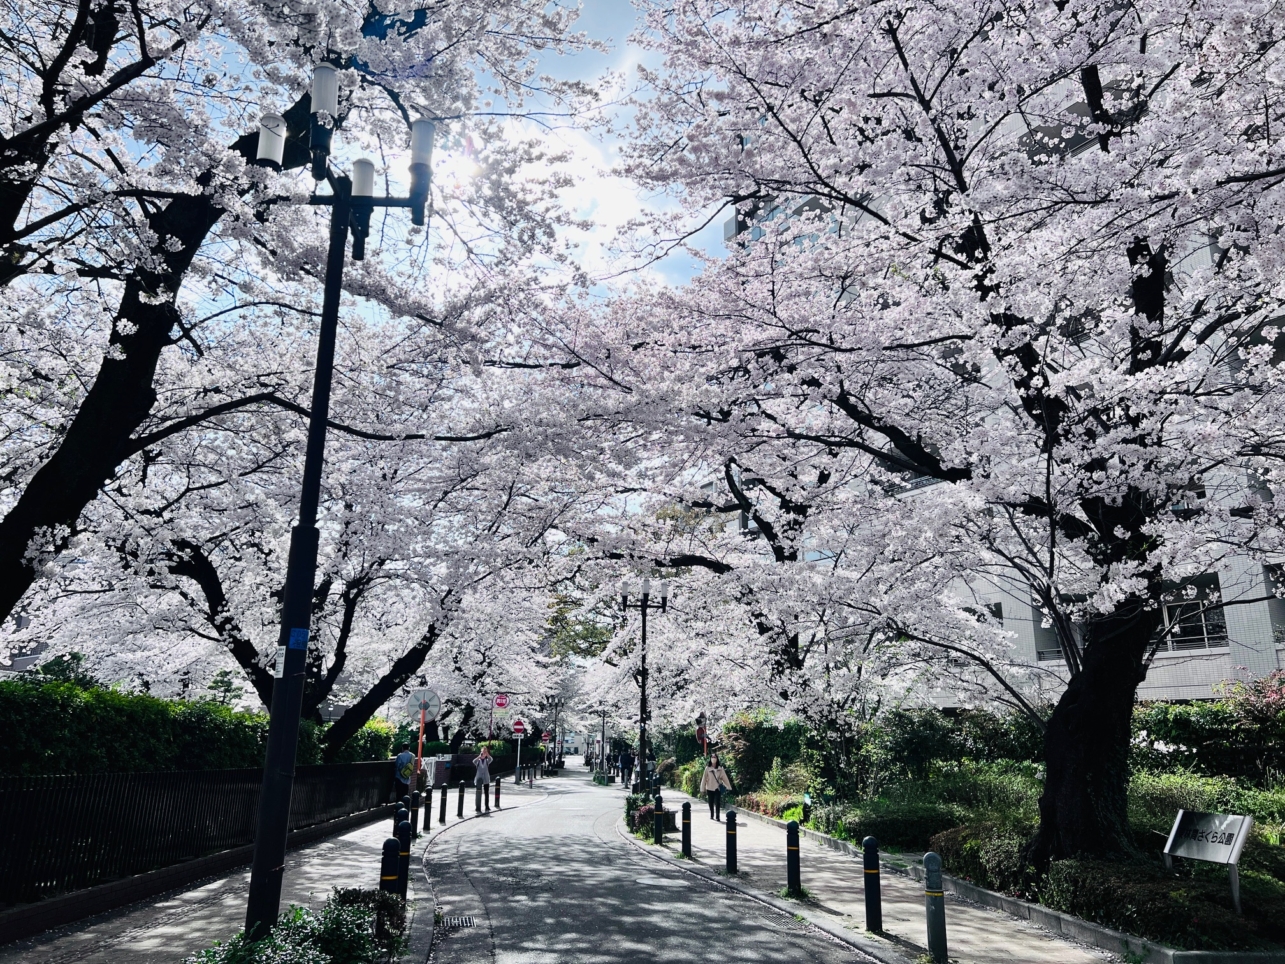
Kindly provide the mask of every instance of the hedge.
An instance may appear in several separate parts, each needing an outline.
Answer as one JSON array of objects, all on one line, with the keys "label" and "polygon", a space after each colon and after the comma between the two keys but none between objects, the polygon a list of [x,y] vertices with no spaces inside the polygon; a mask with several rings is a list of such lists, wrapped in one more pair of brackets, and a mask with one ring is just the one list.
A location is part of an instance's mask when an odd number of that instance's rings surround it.
[{"label": "hedge", "polygon": [[[268,715],[237,711],[218,702],[170,700],[73,683],[18,679],[0,682],[0,730],[6,737],[0,744],[0,775],[249,768],[262,766],[268,730]],[[374,720],[342,747],[337,763],[389,757],[392,727]],[[301,728],[297,759],[300,764],[320,762],[322,728],[306,720]]]},{"label": "hedge", "polygon": [[1022,848],[1035,827],[1005,827],[991,822],[953,828],[933,836],[929,846],[942,857],[945,872],[986,887],[1145,938],[1188,950],[1249,950],[1269,948],[1285,939],[1285,884],[1271,875],[1281,864],[1280,848],[1252,839],[1243,854],[1240,870],[1244,918],[1232,910],[1226,868],[1181,861],[1173,871],[1166,870],[1155,852],[1120,861],[1086,860],[1055,860],[1042,877],[1021,861]]}]

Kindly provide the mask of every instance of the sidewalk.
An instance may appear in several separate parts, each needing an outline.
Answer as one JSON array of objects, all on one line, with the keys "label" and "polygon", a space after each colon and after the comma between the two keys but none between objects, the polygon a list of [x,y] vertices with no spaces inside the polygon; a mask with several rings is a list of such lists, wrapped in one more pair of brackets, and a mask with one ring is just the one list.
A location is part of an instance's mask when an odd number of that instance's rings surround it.
[{"label": "sidewalk", "polygon": [[[1077,945],[994,910],[961,901],[947,895],[947,929],[950,960],[966,964],[1100,964],[1117,958],[1097,949]],[[811,896],[808,905],[849,930],[864,931],[864,874],[861,862],[804,837],[800,841],[801,883]],[[783,829],[737,813],[738,880],[759,891],[776,896],[786,885],[785,836]],[[881,866],[882,913],[885,933],[912,956],[925,953],[926,927],[922,884],[909,877],[890,872],[885,861]],[[725,866],[726,826],[709,818],[707,804],[669,788],[661,792],[666,809],[680,810],[683,802],[691,803],[693,861],[720,870]],[[674,853],[680,850],[681,836],[669,833],[665,846]]]}]

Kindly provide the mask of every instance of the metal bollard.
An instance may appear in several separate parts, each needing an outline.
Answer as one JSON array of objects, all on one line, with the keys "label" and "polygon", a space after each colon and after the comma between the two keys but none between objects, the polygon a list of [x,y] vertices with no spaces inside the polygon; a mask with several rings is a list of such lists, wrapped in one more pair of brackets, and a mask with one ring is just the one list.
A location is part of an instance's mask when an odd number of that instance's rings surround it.
[{"label": "metal bollard", "polygon": [[925,901],[927,925],[928,950],[934,964],[947,964],[947,944],[941,857],[934,852],[925,853],[923,861],[925,873]]},{"label": "metal bollard", "polygon": [[660,794],[656,795],[654,805],[654,812],[653,816],[654,824],[653,842],[658,845],[662,845],[664,838],[664,817],[663,804]]},{"label": "metal bollard", "polygon": [[457,819],[462,819],[464,815],[465,786],[462,782],[458,786],[457,815]]},{"label": "metal bollard", "polygon": [[737,871],[736,832],[736,810],[728,809],[726,813],[726,872],[734,875]]},{"label": "metal bollard", "polygon": [[421,805],[421,794],[418,790],[411,793],[411,806],[410,815],[411,833],[413,838],[419,836],[419,817]]},{"label": "metal bollard", "polygon": [[446,824],[449,790],[449,786],[445,785],[441,788],[441,794],[439,814],[439,824],[444,826]]},{"label": "metal bollard", "polygon": [[409,821],[404,820],[399,824],[397,838],[399,842],[399,854],[397,891],[404,899],[407,895],[408,887],[410,856],[410,842],[411,826]]},{"label": "metal bollard", "polygon": [[797,821],[792,820],[787,823],[786,831],[787,857],[787,890],[790,896],[796,897],[800,896],[802,889],[801,884],[799,836],[799,826]]},{"label": "metal bollard", "polygon": [[534,767],[528,767],[527,773],[528,779],[528,785],[533,788],[535,780],[535,776]]},{"label": "metal bollard", "polygon": [[425,790],[423,799],[424,829],[426,833],[431,826],[433,802],[432,787],[428,786]]},{"label": "metal bollard", "polygon": [[502,778],[497,778],[495,782],[495,806],[497,810],[501,808],[501,786]]},{"label": "metal bollard", "polygon": [[397,832],[397,829],[402,821],[409,820],[409,812],[407,808],[399,806],[394,816],[394,822],[393,835],[395,836]]},{"label": "metal bollard", "polygon": [[382,854],[379,889],[391,893],[396,893],[399,879],[399,864],[400,842],[397,837],[390,837],[385,840]]},{"label": "metal bollard", "polygon": [[682,852],[685,857],[691,859],[692,855],[691,840],[691,804],[685,801],[682,806]]},{"label": "metal bollard", "polygon": [[866,931],[882,932],[881,892],[878,844],[875,837],[869,835],[862,841],[863,852]]},{"label": "metal bollard", "polygon": [[406,809],[409,814],[411,808],[412,800],[411,796],[408,794],[403,796],[400,802],[402,808]]}]

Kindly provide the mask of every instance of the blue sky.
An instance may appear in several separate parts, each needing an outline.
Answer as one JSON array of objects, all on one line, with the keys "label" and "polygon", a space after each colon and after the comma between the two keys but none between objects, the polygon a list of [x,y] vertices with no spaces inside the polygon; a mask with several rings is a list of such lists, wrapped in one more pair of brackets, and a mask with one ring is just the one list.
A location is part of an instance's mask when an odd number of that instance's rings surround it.
[{"label": "blue sky", "polygon": [[[668,206],[666,200],[648,196],[626,181],[605,174],[618,157],[618,142],[600,135],[590,138],[577,132],[559,132],[549,135],[576,156],[573,171],[584,179],[578,213],[594,219],[600,226],[581,246],[587,263],[596,262],[616,225],[643,212],[644,208]],[[608,53],[586,52],[568,56],[547,55],[541,59],[541,70],[559,79],[593,82],[609,71],[624,71],[631,80],[642,53],[627,42],[636,25],[636,12],[629,0],[585,0],[575,29],[612,46]],[[670,284],[682,284],[698,270],[698,265],[684,254],[677,254],[652,267],[652,274]],[[724,253],[721,216],[695,238],[697,245],[711,256]],[[647,55],[651,66],[655,55]]]}]

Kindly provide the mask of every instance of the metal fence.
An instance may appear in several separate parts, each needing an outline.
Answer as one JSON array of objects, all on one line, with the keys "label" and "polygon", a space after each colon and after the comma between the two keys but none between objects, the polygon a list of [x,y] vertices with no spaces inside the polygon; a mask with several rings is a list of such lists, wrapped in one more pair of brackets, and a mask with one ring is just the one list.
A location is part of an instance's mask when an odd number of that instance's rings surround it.
[{"label": "metal fence", "polygon": [[[253,842],[262,774],[257,768],[232,770],[0,777],[0,904],[26,903],[163,867]],[[393,764],[389,762],[298,766],[291,804],[291,830],[307,827],[380,806],[391,798]]]}]

